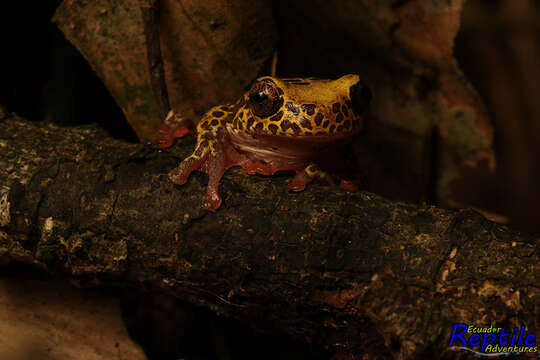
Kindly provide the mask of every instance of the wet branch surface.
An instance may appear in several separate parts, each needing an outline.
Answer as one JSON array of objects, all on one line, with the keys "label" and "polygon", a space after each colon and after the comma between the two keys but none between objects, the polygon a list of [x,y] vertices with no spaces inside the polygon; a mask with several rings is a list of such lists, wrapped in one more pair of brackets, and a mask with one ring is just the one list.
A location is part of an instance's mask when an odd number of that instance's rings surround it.
[{"label": "wet branch surface", "polygon": [[333,351],[371,358],[410,358],[455,357],[447,348],[452,323],[509,326],[524,324],[533,331],[538,328],[538,239],[519,235],[468,210],[458,212],[394,202],[366,192],[349,193],[315,184],[302,193],[289,193],[284,183],[288,176],[250,176],[234,169],[225,174],[220,190],[225,204],[216,214],[200,209],[207,178],[199,173],[193,174],[186,185],[179,187],[169,183],[165,174],[192,150],[194,142],[190,139],[165,152],[154,146],[130,144],[111,138],[94,126],[66,128],[31,123],[13,116],[0,120],[0,264],[12,261],[30,263],[84,287],[97,285],[132,286],[151,291],[160,291],[227,316],[234,317],[261,331],[279,332],[318,343]]}]

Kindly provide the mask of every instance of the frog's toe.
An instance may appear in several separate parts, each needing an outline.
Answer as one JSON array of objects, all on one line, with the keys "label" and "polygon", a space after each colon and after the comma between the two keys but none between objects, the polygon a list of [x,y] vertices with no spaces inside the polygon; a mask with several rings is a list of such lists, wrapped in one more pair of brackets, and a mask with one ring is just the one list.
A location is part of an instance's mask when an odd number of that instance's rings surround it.
[{"label": "frog's toe", "polygon": [[204,208],[210,211],[216,211],[220,207],[222,200],[219,194],[219,183],[227,167],[225,155],[221,144],[216,144],[216,150],[209,154],[206,164],[206,171],[209,176],[205,200],[203,204]]},{"label": "frog's toe", "polygon": [[323,171],[315,164],[310,164],[301,171],[297,171],[295,177],[288,182],[289,189],[296,192],[304,190],[307,185],[315,179],[327,184],[334,185],[334,183],[330,175]]},{"label": "frog's toe", "polygon": [[180,126],[176,127],[172,127],[164,123],[158,130],[158,136],[156,140],[157,145],[164,148],[167,148],[171,146],[177,138],[181,138],[188,134],[194,137],[194,132],[189,126],[185,125]]},{"label": "frog's toe", "polygon": [[171,146],[176,138],[181,138],[188,134],[195,137],[195,132],[192,127],[193,127],[190,121],[185,120],[178,114],[171,110],[162,124],[158,128],[158,136],[156,140],[157,145],[164,148],[167,148]]},{"label": "frog's toe", "polygon": [[340,183],[339,187],[347,191],[352,192],[356,192],[358,189],[356,185],[350,180],[342,179]]},{"label": "frog's toe", "polygon": [[222,201],[221,197],[218,192],[217,190],[209,190],[211,191],[207,191],[205,199],[203,203],[203,208],[209,211],[215,212],[221,205]]},{"label": "frog's toe", "polygon": [[175,169],[169,173],[168,177],[171,182],[178,185],[182,185],[186,183],[188,178],[189,177],[179,172]]},{"label": "frog's toe", "polygon": [[297,192],[301,191],[305,189],[308,183],[310,183],[313,179],[313,177],[310,177],[306,171],[302,170],[303,171],[298,171],[294,177],[294,178],[290,179],[287,184],[288,188],[292,191]]},{"label": "frog's toe", "polygon": [[171,147],[174,141],[174,139],[170,137],[159,137],[156,139],[156,143],[159,147],[163,148],[167,148]]},{"label": "frog's toe", "polygon": [[191,173],[195,170],[201,169],[202,165],[206,160],[208,152],[208,148],[200,147],[200,152],[198,151],[199,147],[195,150],[195,153],[185,159],[180,164],[180,165],[171,171],[168,176],[171,182],[178,185],[182,185],[186,183]]}]

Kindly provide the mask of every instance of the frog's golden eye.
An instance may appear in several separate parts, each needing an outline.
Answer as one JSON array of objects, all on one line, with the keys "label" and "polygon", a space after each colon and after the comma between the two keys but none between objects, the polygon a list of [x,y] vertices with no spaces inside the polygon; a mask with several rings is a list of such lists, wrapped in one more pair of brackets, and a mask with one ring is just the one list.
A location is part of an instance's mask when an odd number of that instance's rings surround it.
[{"label": "frog's golden eye", "polygon": [[249,103],[253,113],[257,116],[262,118],[270,116],[277,112],[281,105],[282,101],[277,87],[275,83],[268,79],[264,79],[255,83],[249,91]]},{"label": "frog's golden eye", "polygon": [[360,115],[364,113],[368,106],[371,100],[372,96],[371,90],[365,85],[361,83],[363,82],[359,82],[351,87],[350,90],[350,96],[353,110],[356,114]]}]

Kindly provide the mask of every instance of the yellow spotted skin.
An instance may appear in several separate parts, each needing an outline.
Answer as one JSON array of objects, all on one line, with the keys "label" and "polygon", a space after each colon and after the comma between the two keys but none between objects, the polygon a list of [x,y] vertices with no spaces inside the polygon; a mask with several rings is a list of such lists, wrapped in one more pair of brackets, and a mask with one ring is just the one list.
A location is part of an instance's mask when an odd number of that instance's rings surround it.
[{"label": "yellow spotted skin", "polygon": [[[203,117],[196,127],[197,143],[195,151],[168,175],[171,181],[177,184],[184,184],[193,170],[202,170],[210,176],[204,208],[215,211],[221,203],[217,188],[220,179],[225,170],[232,166],[241,166],[251,174],[255,173],[269,175],[279,170],[296,170],[296,177],[289,182],[289,187],[295,191],[302,191],[307,183],[316,178],[332,183],[331,177],[320,170],[314,162],[315,155],[324,145],[355,134],[362,128],[362,105],[365,89],[371,95],[360,79],[358,75],[346,75],[336,80],[308,78],[296,78],[282,79],[268,76],[257,79],[250,90],[246,93],[234,104],[213,107]],[[166,124],[169,128],[169,133],[173,133],[175,126],[180,127],[181,120],[179,116],[171,114],[166,118]]]},{"label": "yellow spotted skin", "polygon": [[244,94],[242,101],[243,105],[237,110],[228,128],[235,133],[245,132],[255,134],[265,134],[290,137],[307,136],[347,136],[359,130],[362,124],[359,117],[353,112],[349,95],[349,88],[360,81],[358,75],[348,75],[336,80],[329,80],[309,78],[281,79],[270,77],[262,77],[257,81],[269,80],[276,84],[282,96],[282,105],[274,115],[262,118],[253,114],[249,105],[249,93]]}]

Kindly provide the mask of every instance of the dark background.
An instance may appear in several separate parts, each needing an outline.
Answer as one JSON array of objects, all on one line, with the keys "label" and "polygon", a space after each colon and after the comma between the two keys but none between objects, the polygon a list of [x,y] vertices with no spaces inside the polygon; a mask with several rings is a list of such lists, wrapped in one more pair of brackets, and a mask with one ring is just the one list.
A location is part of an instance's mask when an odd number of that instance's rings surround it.
[{"label": "dark background", "polygon": [[[462,70],[481,96],[490,114],[495,132],[494,146],[497,160],[497,171],[492,177],[480,172],[467,177],[471,183],[470,192],[466,186],[460,186],[461,196],[481,209],[494,213],[498,219],[516,229],[535,234],[540,233],[540,212],[537,205],[540,201],[540,147],[538,139],[540,134],[540,57],[538,20],[539,2],[527,0],[469,0],[466,5],[462,20],[462,26],[455,43],[455,55]],[[50,20],[59,0],[32,3],[32,12],[17,2],[2,2],[0,10],[5,19],[0,23],[2,50],[0,73],[0,103],[23,117],[37,121],[50,121],[64,126],[96,122],[108,130],[113,136],[135,142],[137,138],[107,90],[84,59]],[[321,73],[320,67],[311,67],[309,61],[291,64],[285,58],[280,62],[282,75],[305,73],[323,77],[335,75],[335,68],[329,56],[323,60],[328,63],[328,71]],[[282,41],[280,50],[289,45]]]},{"label": "dark background", "polygon": [[[482,97],[490,114],[495,131],[494,145],[497,161],[497,170],[492,176],[482,172],[470,175],[471,189],[483,189],[469,192],[462,186],[463,196],[487,211],[494,213],[500,221],[515,229],[534,234],[540,234],[540,140],[540,81],[539,2],[530,0],[469,0],[462,18],[462,27],[455,44],[455,55],[464,73]],[[49,0],[22,5],[19,1],[1,1],[0,10],[3,19],[0,23],[0,103],[9,110],[31,120],[51,122],[62,125],[75,125],[96,122],[116,137],[136,143],[137,138],[105,87],[82,57],[50,20],[60,1]],[[165,296],[151,296],[132,291],[123,295],[126,322],[133,337],[142,343],[151,358],[174,359],[183,354],[189,358],[222,358],[228,351],[235,358],[257,354],[257,358],[313,358],[321,350],[290,342],[282,338],[254,334],[244,325],[221,319],[212,314],[178,302]],[[24,273],[24,269],[11,270],[12,275]],[[293,71],[285,62],[283,72]],[[328,74],[311,74],[318,76],[332,75],[330,70]],[[310,70],[307,64],[303,71]]]}]

